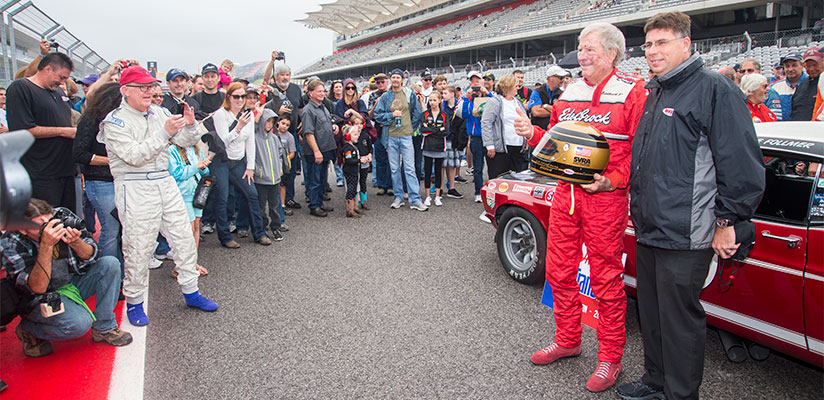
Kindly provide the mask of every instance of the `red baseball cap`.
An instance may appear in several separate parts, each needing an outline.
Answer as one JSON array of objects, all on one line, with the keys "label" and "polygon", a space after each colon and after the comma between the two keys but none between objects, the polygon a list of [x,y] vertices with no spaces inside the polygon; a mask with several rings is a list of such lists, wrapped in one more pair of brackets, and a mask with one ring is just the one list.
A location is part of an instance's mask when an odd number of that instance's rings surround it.
[{"label": "red baseball cap", "polygon": [[120,81],[120,85],[123,86],[131,83],[146,84],[156,83],[160,81],[152,76],[146,69],[140,66],[131,66],[121,71]]},{"label": "red baseball cap", "polygon": [[803,60],[806,61],[810,59],[812,59],[818,62],[822,62],[823,54],[817,49],[817,45],[808,49],[807,49],[803,55]]}]

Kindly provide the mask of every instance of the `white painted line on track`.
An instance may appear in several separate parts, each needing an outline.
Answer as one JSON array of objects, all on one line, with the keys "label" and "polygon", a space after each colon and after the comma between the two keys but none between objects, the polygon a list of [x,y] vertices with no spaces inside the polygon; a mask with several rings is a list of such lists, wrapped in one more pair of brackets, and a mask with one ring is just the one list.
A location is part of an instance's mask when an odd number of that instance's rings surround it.
[{"label": "white painted line on track", "polygon": [[[132,334],[133,342],[126,346],[117,348],[112,373],[108,396],[109,400],[138,400],[143,398],[145,363],[146,338],[147,326],[137,327],[130,324],[126,315],[126,303],[124,300],[120,328]],[[148,311],[148,292],[144,296],[144,310]]]}]

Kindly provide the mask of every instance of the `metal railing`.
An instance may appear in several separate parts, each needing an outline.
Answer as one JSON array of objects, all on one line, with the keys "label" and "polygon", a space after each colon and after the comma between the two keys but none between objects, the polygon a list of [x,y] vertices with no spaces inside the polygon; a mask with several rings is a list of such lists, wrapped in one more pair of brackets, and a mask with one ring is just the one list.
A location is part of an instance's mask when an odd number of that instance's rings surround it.
[{"label": "metal railing", "polygon": [[[68,55],[75,63],[75,74],[84,76],[91,73],[97,73],[109,66],[108,62],[81,40],[74,35],[64,26],[53,19],[30,1],[16,0],[5,0],[0,2],[0,48],[2,52],[0,71],[0,81],[5,86],[13,79],[17,70],[31,62],[39,53],[39,41],[44,40],[53,41],[60,45],[56,50]],[[33,55],[29,53],[29,49],[33,51]]]}]

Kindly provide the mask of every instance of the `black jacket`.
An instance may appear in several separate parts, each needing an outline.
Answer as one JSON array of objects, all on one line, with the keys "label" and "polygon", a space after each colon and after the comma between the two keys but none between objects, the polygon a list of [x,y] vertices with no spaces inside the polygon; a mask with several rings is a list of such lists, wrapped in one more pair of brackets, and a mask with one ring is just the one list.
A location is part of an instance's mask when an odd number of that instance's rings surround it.
[{"label": "black jacket", "polygon": [[108,165],[90,165],[93,155],[107,157],[106,145],[97,141],[97,136],[99,132],[99,125],[100,121],[94,121],[89,115],[84,115],[77,126],[75,138],[73,144],[73,157],[75,162],[79,164],[86,180],[105,181],[112,182],[113,178]]},{"label": "black jacket", "polygon": [[695,55],[660,78],[655,78],[646,86],[650,93],[633,142],[630,185],[631,215],[637,240],[641,244],[667,249],[680,250],[706,249],[711,247],[717,217],[740,221],[752,218],[766,186],[763,160],[745,99],[740,90],[726,77],[703,68],[703,61]]}]

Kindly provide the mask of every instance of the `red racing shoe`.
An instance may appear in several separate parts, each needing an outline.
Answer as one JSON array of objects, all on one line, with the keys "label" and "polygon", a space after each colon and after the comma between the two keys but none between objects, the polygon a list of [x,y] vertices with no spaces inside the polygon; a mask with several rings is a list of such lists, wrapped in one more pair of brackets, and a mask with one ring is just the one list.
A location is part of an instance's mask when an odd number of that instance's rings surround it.
[{"label": "red racing shoe", "polygon": [[600,392],[605,390],[612,386],[616,383],[618,377],[622,371],[622,367],[620,363],[599,362],[598,366],[586,384],[586,388],[591,392]]},{"label": "red racing shoe", "polygon": [[568,348],[552,343],[551,345],[534,353],[530,358],[531,362],[536,365],[545,365],[553,362],[560,358],[571,357],[575,357],[581,354],[581,349],[580,345],[573,348]]}]

